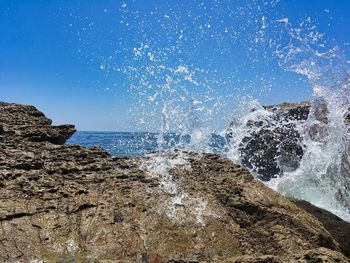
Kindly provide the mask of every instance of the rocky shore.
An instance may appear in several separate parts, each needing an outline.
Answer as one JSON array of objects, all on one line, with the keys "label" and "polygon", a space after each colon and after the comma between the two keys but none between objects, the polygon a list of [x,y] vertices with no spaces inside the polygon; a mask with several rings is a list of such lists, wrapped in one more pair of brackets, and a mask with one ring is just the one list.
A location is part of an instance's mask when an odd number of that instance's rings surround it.
[{"label": "rocky shore", "polygon": [[350,262],[349,240],[350,234],[349,224],[329,213],[302,201],[289,199],[273,191],[257,180],[244,168],[216,155],[174,152],[163,155],[156,154],[142,158],[114,158],[101,148],[86,148],[75,145],[63,145],[75,131],[74,125],[52,126],[50,120],[33,106],[4,103],[0,104],[0,262],[198,262]]}]

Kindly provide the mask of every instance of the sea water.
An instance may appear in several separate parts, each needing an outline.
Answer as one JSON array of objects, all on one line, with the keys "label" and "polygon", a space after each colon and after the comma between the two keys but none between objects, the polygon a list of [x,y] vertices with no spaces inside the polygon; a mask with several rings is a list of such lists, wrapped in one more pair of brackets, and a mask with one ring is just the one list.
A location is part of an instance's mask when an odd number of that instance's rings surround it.
[{"label": "sea water", "polygon": [[[111,155],[119,157],[138,156],[138,157],[157,152],[159,152],[160,146],[158,138],[159,138],[159,133],[138,132],[109,132],[87,131],[77,131],[67,142],[66,144],[77,144],[86,147],[101,147],[108,151]],[[181,138],[180,134],[172,133],[168,133],[164,135],[163,151],[170,151],[175,147],[180,148],[179,146],[180,140],[189,142],[190,138]],[[212,134],[210,138],[209,152],[217,153],[219,154],[227,151],[226,139],[220,135]]]}]

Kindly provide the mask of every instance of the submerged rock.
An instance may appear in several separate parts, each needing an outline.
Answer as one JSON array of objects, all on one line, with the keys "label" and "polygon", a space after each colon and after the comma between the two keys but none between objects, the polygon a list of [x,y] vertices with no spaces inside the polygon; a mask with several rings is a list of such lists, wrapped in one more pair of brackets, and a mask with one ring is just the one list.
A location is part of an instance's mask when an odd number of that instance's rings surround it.
[{"label": "submerged rock", "polygon": [[[141,158],[114,158],[101,148],[86,148],[75,145],[58,145],[72,134],[74,126],[51,127],[51,121],[33,107],[14,104],[0,103],[0,116],[2,131],[0,137],[0,262],[209,262],[350,262],[341,252],[339,244],[318,220],[285,197],[268,188],[257,180],[244,168],[216,155],[175,152],[164,154],[156,154]],[[61,136],[59,141],[55,139],[57,134]]]}]

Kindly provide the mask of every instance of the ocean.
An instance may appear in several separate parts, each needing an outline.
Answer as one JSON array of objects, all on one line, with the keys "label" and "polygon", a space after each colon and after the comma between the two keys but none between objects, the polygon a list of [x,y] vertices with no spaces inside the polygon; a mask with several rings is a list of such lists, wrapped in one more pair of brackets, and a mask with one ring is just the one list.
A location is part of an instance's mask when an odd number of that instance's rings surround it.
[{"label": "ocean", "polygon": [[[109,132],[87,131],[77,131],[67,142],[66,144],[76,144],[88,147],[102,147],[110,154],[117,157],[142,156],[159,151],[168,151],[177,148],[188,149],[187,147],[190,141],[190,137],[174,133],[168,133],[164,135],[164,139],[165,143],[159,143],[159,133],[139,132]],[[219,154],[223,154],[227,152],[227,141],[225,137],[220,135],[212,134],[206,150],[205,151]]]}]

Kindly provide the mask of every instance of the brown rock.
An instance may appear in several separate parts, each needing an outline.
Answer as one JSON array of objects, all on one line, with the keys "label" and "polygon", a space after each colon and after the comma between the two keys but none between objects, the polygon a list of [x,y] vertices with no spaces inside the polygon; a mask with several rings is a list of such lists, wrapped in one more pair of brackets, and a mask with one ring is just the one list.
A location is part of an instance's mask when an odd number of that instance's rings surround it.
[{"label": "brown rock", "polygon": [[33,142],[43,142],[47,141],[52,143],[61,145],[65,143],[74,133],[76,131],[74,125],[51,126],[52,121],[44,116],[45,115],[34,107],[29,105],[21,105],[10,103],[0,102],[0,121],[1,125],[0,132],[5,138],[9,137],[12,142],[32,141]]},{"label": "brown rock", "polygon": [[327,211],[321,208],[315,206],[303,200],[291,199],[293,203],[294,203],[301,208],[306,211],[315,216],[324,226],[327,230],[332,236],[339,244],[342,252],[350,258],[350,223],[347,222]]},{"label": "brown rock", "polygon": [[[285,197],[273,191],[254,179],[246,169],[216,155],[175,152],[139,158],[113,158],[102,149],[52,144],[53,129],[49,127],[50,121],[30,106],[0,103],[0,118],[5,128],[0,141],[0,262],[217,262],[350,262],[340,252],[339,245],[316,218],[298,207]],[[26,131],[33,131],[34,137],[46,138],[46,140],[32,140],[33,136],[26,137]],[[23,123],[31,123],[30,129]],[[41,137],[43,132],[51,136]]]}]

